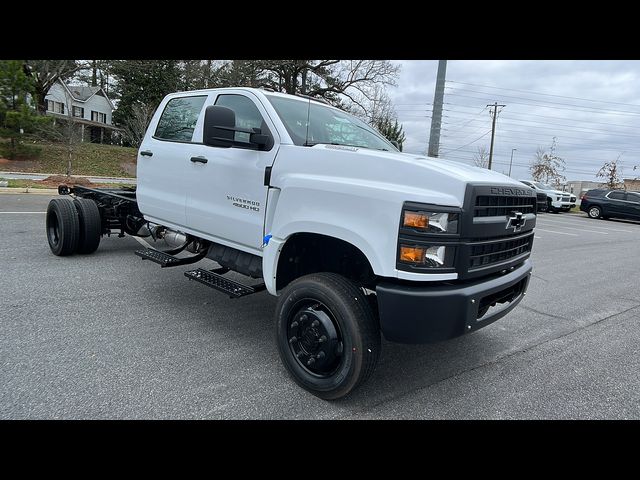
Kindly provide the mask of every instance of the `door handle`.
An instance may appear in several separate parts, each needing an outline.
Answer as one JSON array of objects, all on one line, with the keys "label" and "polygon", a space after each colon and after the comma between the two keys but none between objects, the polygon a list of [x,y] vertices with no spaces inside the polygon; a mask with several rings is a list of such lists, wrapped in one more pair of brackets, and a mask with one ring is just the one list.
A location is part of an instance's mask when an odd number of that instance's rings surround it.
[{"label": "door handle", "polygon": [[190,161],[194,163],[201,163],[206,164],[208,161],[208,159],[204,157],[200,156],[195,156],[197,157],[191,157]]},{"label": "door handle", "polygon": [[142,151],[141,150],[140,155],[145,156],[149,156],[150,158],[153,154],[154,153],[148,150],[145,151]]}]

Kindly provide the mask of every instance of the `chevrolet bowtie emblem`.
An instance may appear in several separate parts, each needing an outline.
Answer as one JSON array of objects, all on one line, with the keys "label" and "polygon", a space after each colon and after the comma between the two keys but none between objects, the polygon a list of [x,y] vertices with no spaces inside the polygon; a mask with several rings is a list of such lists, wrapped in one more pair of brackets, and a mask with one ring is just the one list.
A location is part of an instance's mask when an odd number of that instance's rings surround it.
[{"label": "chevrolet bowtie emblem", "polygon": [[515,233],[521,231],[526,222],[526,219],[521,212],[517,212],[513,211],[511,217],[509,217],[507,222],[506,229],[513,228]]}]

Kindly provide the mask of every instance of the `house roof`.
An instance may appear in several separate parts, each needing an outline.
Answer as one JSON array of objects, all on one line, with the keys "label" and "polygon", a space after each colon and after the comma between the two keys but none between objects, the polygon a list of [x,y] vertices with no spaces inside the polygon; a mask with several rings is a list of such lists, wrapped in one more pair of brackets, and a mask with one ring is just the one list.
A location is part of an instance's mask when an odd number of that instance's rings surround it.
[{"label": "house roof", "polygon": [[58,83],[62,84],[64,87],[76,101],[85,102],[95,95],[98,94],[106,98],[110,105],[113,111],[115,107],[112,102],[106,94],[103,88],[96,86],[85,86],[69,85],[59,80],[58,79]]},{"label": "house roof", "polygon": [[72,96],[77,100],[84,101],[88,100],[88,99],[100,90],[100,87],[94,86],[95,87],[89,86],[83,86],[67,85],[67,87]]}]

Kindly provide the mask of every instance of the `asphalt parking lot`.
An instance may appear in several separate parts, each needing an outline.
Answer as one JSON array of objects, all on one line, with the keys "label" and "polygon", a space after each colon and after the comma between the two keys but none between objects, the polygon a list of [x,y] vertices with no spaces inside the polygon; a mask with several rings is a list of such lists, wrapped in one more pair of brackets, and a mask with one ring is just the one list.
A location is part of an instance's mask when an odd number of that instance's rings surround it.
[{"label": "asphalt parking lot", "polygon": [[433,345],[408,346],[384,342],[379,367],[368,383],[344,400],[328,403],[301,390],[289,379],[279,359],[273,336],[275,298],[264,292],[234,301],[182,276],[189,266],[162,269],[133,255],[139,243],[133,238],[104,238],[97,253],[87,256],[57,257],[50,253],[44,230],[44,212],[50,197],[41,195],[0,195],[0,419],[231,419],[640,419],[640,222],[591,220],[582,214],[540,214],[533,251],[534,272],[526,298],[511,314],[486,328],[457,339]]}]

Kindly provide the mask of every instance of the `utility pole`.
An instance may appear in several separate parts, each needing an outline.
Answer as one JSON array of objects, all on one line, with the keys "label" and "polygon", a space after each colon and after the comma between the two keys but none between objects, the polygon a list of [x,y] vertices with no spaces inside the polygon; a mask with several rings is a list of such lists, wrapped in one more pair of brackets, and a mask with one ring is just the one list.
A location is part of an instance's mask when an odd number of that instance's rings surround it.
[{"label": "utility pole", "polygon": [[432,113],[432,118],[429,141],[428,152],[428,156],[434,157],[438,157],[443,104],[447,60],[440,60],[438,64],[436,83]]},{"label": "utility pole", "polygon": [[511,170],[512,166],[513,156],[514,151],[518,151],[517,150],[516,148],[513,148],[511,153],[511,157],[509,169],[509,173],[508,176],[511,176]]},{"label": "utility pole", "polygon": [[496,101],[493,105],[487,105],[487,107],[493,107],[494,109],[493,113],[492,130],[489,159],[488,169],[491,170],[492,164],[493,151],[494,145],[495,129],[497,114],[497,107],[506,107],[506,105],[498,105]]}]

